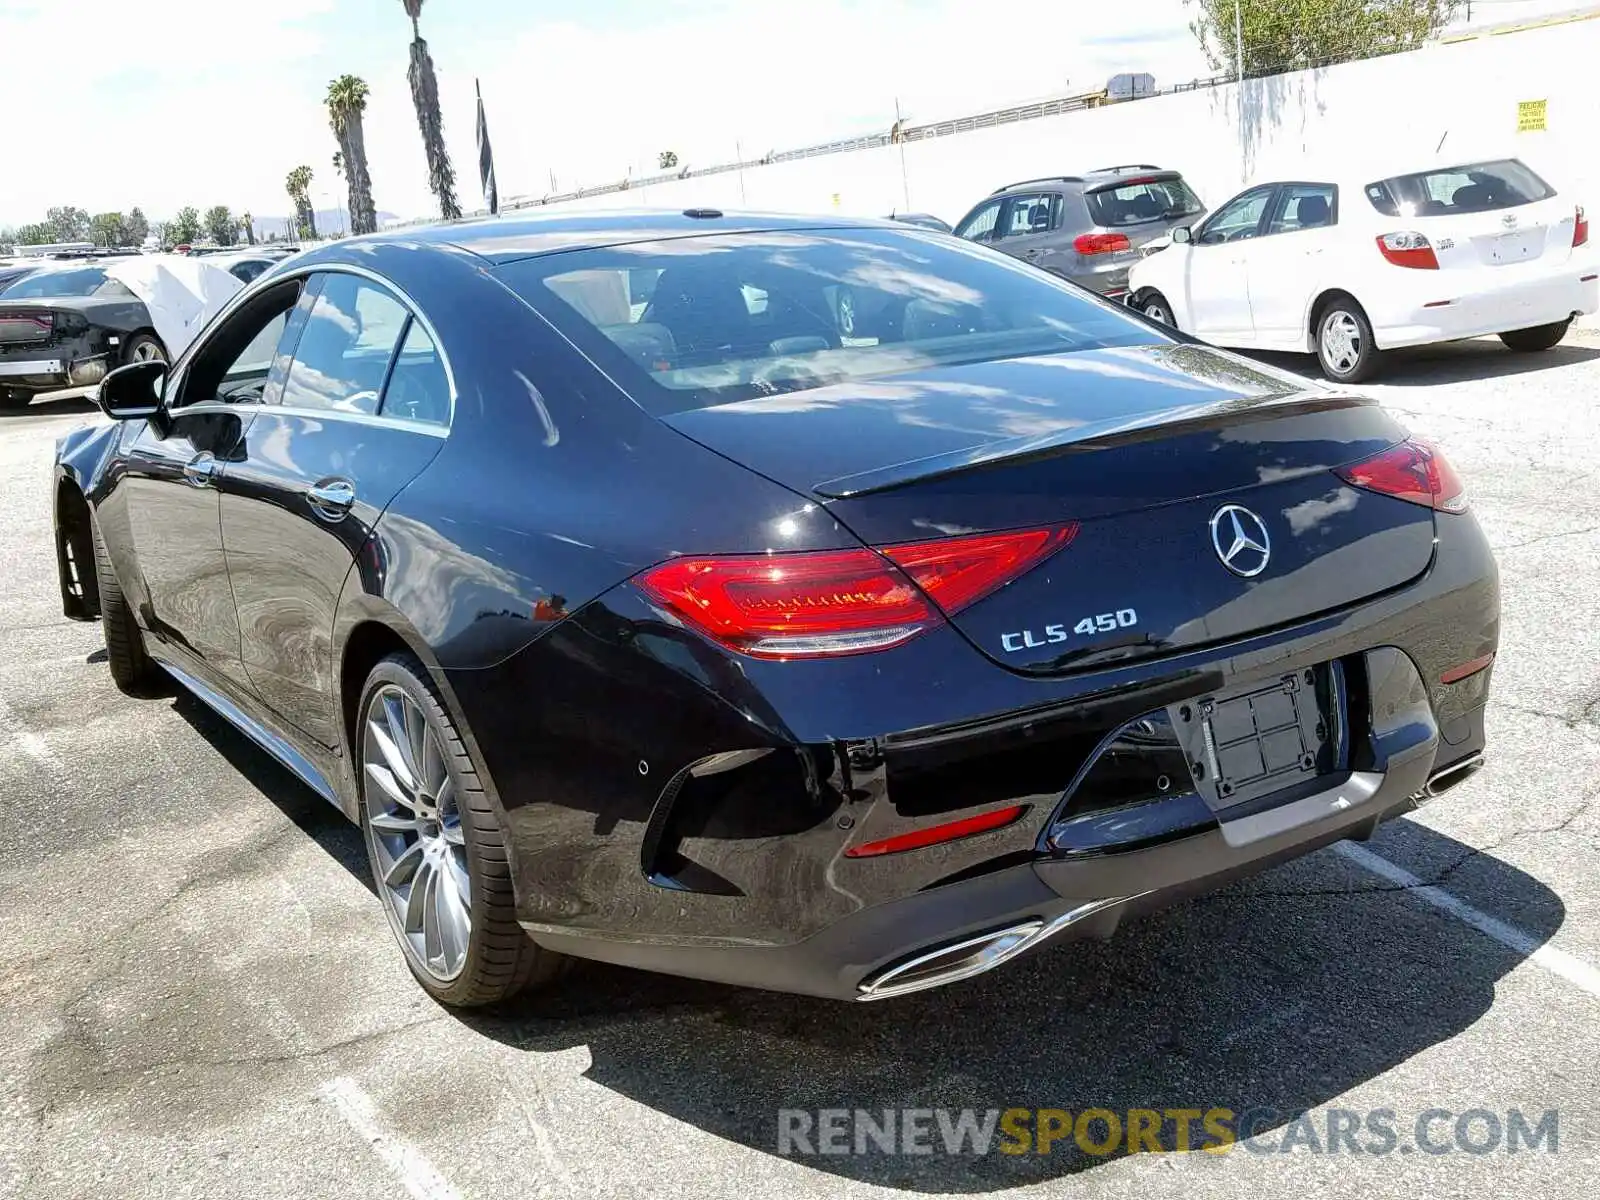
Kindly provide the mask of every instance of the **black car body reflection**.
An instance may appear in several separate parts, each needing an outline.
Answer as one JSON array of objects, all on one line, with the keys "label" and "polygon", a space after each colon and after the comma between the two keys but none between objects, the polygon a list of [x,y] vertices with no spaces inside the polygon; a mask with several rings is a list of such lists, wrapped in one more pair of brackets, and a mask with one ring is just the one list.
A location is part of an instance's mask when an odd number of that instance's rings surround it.
[{"label": "black car body reflection", "polygon": [[[505,839],[520,925],[548,950],[733,982],[847,998],[884,996],[973,974],[1050,938],[1110,931],[1121,917],[1343,837],[1361,836],[1422,799],[1438,772],[1478,760],[1498,616],[1497,570],[1448,464],[1373,404],[1197,344],[977,246],[891,222],[736,217],[697,211],[471,222],[346,241],[305,254],[246,289],[172,371],[156,417],[74,432],[58,448],[56,512],[65,611],[95,617],[95,528],[150,654],[355,819],[363,813],[358,701],[372,665],[399,649],[420,659],[471,755]],[[1259,531],[1236,544],[1219,537],[1215,515],[1231,504]]]}]

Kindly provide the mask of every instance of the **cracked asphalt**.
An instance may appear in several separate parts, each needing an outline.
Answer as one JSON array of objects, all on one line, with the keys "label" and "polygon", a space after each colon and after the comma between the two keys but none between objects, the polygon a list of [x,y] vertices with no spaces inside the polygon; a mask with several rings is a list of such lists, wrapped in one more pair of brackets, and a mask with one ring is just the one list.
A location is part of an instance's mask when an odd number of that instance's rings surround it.
[{"label": "cracked asphalt", "polygon": [[[102,663],[100,629],[62,620],[53,573],[47,485],[53,438],[93,416],[80,405],[41,406],[0,420],[0,1047],[0,1199],[176,1197],[819,1197],[1008,1192],[1077,1197],[1592,1197],[1600,1184],[1600,992],[1584,984],[1600,976],[1600,691],[1600,330],[1589,326],[1548,355],[1511,357],[1492,339],[1405,355],[1373,391],[1459,466],[1502,566],[1505,626],[1489,716],[1489,766],[1433,806],[1388,826],[1366,847],[1402,873],[1383,875],[1334,848],[1122,929],[1110,943],[1064,946],[963,985],[886,1004],[851,1007],[583,966],[559,993],[488,1018],[442,1012],[411,983],[368,886],[357,831],[198,703],[179,693],[138,701],[117,694]],[[1049,1155],[781,1155],[777,1110],[905,1108],[1227,1109],[1261,1115],[1258,1139],[1225,1152],[1091,1156],[1061,1141]],[[1558,1113],[1558,1150],[1425,1153],[1409,1135],[1427,1110]],[[1282,1145],[1303,1111],[1324,1131],[1328,1110],[1392,1110],[1401,1136],[1391,1154]]]}]

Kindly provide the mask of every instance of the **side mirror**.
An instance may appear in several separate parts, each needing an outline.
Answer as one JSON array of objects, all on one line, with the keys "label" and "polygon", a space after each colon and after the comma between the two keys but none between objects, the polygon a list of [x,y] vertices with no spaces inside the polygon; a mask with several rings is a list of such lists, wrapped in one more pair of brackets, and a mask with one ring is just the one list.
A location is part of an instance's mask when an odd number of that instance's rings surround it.
[{"label": "side mirror", "polygon": [[1191,228],[1188,226],[1178,226],[1171,231],[1170,236],[1171,241],[1175,244],[1186,244],[1191,242],[1192,238]]},{"label": "side mirror", "polygon": [[131,363],[110,372],[100,383],[95,399],[102,412],[112,420],[137,420],[152,418],[161,411],[168,366],[162,361],[146,360]]}]

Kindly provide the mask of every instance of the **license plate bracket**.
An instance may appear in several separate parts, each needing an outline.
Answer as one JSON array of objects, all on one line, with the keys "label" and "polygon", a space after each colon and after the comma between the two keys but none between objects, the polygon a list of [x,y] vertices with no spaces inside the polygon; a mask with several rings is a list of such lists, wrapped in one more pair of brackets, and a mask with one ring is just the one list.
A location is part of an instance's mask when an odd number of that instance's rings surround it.
[{"label": "license plate bracket", "polygon": [[1276,793],[1298,794],[1297,787],[1337,769],[1342,715],[1342,688],[1335,672],[1327,664],[1285,675],[1272,682],[1172,706],[1170,715],[1188,754],[1196,790],[1212,810],[1222,816]]}]

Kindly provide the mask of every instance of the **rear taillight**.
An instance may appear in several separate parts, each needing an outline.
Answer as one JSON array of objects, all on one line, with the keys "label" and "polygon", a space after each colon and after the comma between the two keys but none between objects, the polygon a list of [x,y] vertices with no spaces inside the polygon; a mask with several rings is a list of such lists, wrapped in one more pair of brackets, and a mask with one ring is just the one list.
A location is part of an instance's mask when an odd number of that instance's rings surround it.
[{"label": "rear taillight", "polygon": [[1401,443],[1364,462],[1338,469],[1335,473],[1353,486],[1451,513],[1463,513],[1468,506],[1463,482],[1439,450],[1423,440],[1413,439]]},{"label": "rear taillight", "polygon": [[1127,250],[1131,248],[1131,242],[1125,234],[1117,233],[1085,233],[1074,238],[1074,248],[1081,255],[1093,255]]},{"label": "rear taillight", "polygon": [[1384,235],[1376,239],[1378,248],[1387,261],[1398,266],[1417,269],[1438,269],[1439,265],[1434,249],[1425,235],[1414,231],[1404,231]]},{"label": "rear taillight", "polygon": [[876,551],[868,549],[675,559],[644,572],[636,582],[651,599],[725,647],[756,657],[780,659],[845,655],[880,650],[905,642],[1012,580],[1069,543],[1079,527],[1073,524],[1060,527],[912,543]]},{"label": "rear taillight", "polygon": [[1574,248],[1585,245],[1588,241],[1589,229],[1585,211],[1581,205],[1575,208],[1575,220],[1572,244]]}]

